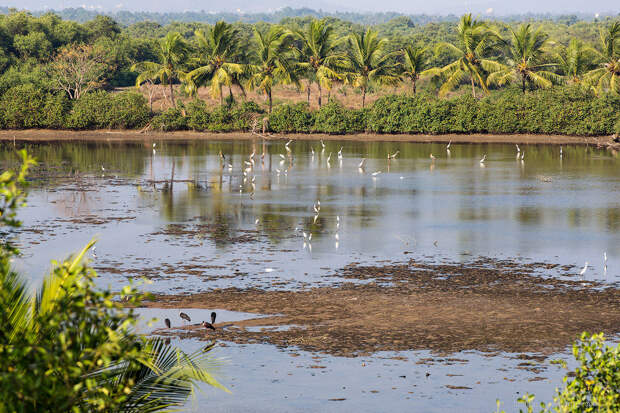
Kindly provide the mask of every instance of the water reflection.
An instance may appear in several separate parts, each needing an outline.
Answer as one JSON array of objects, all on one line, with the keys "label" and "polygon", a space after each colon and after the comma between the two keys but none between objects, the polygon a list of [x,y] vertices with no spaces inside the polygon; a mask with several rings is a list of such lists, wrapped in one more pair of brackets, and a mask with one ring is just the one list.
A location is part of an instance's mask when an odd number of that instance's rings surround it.
[{"label": "water reflection", "polygon": [[[320,268],[339,266],[357,259],[402,259],[405,249],[421,255],[460,257],[463,252],[496,256],[522,256],[581,265],[586,259],[594,263],[594,273],[603,272],[598,257],[606,250],[610,258],[607,276],[619,274],[614,264],[620,264],[620,237],[616,234],[620,224],[620,166],[612,153],[586,146],[562,146],[543,145],[521,145],[524,160],[518,159],[515,145],[483,144],[451,144],[449,157],[445,145],[384,142],[326,142],[324,151],[319,142],[294,141],[287,152],[286,141],[238,140],[177,142],[157,141],[155,154],[150,140],[138,143],[62,142],[26,146],[41,162],[33,178],[31,204],[27,212],[26,227],[46,224],[49,237],[29,238],[34,243],[26,248],[33,253],[43,250],[42,268],[48,259],[98,233],[104,246],[107,238],[137,245],[130,253],[119,245],[110,245],[107,258],[119,260],[151,257],[154,262],[173,259],[194,260],[198,257],[216,257],[220,264],[234,262],[250,274],[269,258],[294,272],[290,276],[325,273]],[[0,146],[0,159],[4,168],[15,163],[13,144]],[[312,254],[302,250],[302,232],[313,233]],[[315,221],[312,206],[319,199],[322,209]],[[336,249],[335,230],[337,215],[341,220]],[[102,223],[91,226],[85,218],[99,219]],[[63,223],[58,219],[71,217],[75,222]],[[479,162],[483,154],[487,155],[482,169]],[[397,158],[388,159],[387,154],[398,152]],[[68,244],[53,242],[60,238],[68,240]],[[365,158],[364,168],[360,173],[359,164]],[[331,152],[331,168],[326,165]],[[336,156],[342,147],[342,160]]]}]

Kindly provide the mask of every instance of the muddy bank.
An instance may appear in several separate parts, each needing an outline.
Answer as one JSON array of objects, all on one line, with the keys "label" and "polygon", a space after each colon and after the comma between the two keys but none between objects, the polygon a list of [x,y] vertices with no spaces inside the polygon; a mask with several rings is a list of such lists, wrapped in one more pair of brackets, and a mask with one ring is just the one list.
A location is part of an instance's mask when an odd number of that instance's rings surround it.
[{"label": "muddy bank", "polygon": [[[384,351],[416,350],[427,349],[443,352],[452,352],[468,350],[547,353],[562,350],[576,339],[582,331],[603,332],[611,335],[620,333],[620,289],[585,281],[541,277],[540,273],[557,266],[542,263],[525,265],[516,262],[482,259],[468,263],[428,264],[413,262],[383,266],[348,266],[333,275],[352,280],[332,287],[310,289],[305,291],[286,291],[225,289],[190,295],[159,295],[147,306],[166,308],[193,308],[222,309],[272,315],[266,318],[254,319],[229,324],[222,320],[215,334],[198,326],[189,326],[180,330],[157,329],[156,334],[202,337],[206,340],[215,338],[242,343],[269,343],[279,346],[297,346],[303,350],[323,352],[335,355],[348,356]],[[574,268],[554,268],[574,273]]]},{"label": "muddy bank", "polygon": [[[409,134],[358,134],[338,135],[316,134],[274,134],[266,137],[275,140],[279,139],[314,140],[362,141],[424,142],[483,143],[553,144],[586,144],[607,146],[611,143],[611,137],[607,136],[595,137],[585,137],[554,135],[515,134],[451,134],[439,135]],[[9,141],[15,140],[36,142],[55,141],[106,141],[129,142],[161,140],[177,141],[198,140],[236,140],[263,139],[258,135],[254,135],[248,132],[222,133],[195,132],[187,131],[165,132],[151,132],[143,133],[133,130],[112,130],[80,131],[58,130],[36,130],[0,130],[0,140]]]}]

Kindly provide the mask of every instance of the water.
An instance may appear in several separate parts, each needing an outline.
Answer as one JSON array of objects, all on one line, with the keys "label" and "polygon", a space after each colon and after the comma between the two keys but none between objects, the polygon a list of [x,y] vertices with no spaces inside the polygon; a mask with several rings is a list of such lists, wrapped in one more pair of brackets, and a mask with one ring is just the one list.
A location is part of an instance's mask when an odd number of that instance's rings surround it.
[{"label": "water", "polygon": [[[584,277],[609,283],[620,281],[620,163],[610,152],[586,146],[564,146],[562,158],[556,145],[522,145],[524,160],[517,160],[515,145],[485,144],[451,145],[450,157],[441,144],[328,142],[323,152],[318,142],[293,142],[289,159],[283,141],[270,142],[234,141],[157,142],[153,153],[151,140],[143,143],[48,143],[29,147],[42,166],[33,179],[28,205],[20,214],[25,226],[19,238],[25,258],[15,264],[35,283],[46,273],[52,259],[62,258],[95,237],[99,240],[92,259],[104,285],[119,286],[129,278],[151,280],[144,288],[157,292],[183,293],[235,286],[286,289],[331,285],[340,281],[334,271],[352,262],[367,263],[403,261],[413,257],[431,261],[465,261],[482,256],[575,265],[575,275],[587,260],[590,266]],[[446,411],[466,404],[472,411],[495,410],[494,398],[500,397],[512,411],[517,389],[535,391],[549,401],[554,387],[561,384],[561,372],[548,366],[544,381],[528,382],[537,375],[520,371],[511,355],[460,354],[451,357],[467,359],[468,363],[436,367],[428,380],[416,361],[428,356],[419,352],[395,354],[409,359],[386,361],[381,353],[363,360],[323,356],[326,368],[309,368],[313,355],[303,353],[294,360],[287,353],[267,345],[231,345],[218,351],[233,360],[224,369],[236,396],[209,393],[219,412],[273,406],[276,412],[290,409],[372,411],[388,406],[394,411],[416,406],[426,411]],[[0,146],[0,158],[5,166],[14,163],[13,144]],[[254,169],[242,173],[251,151],[256,152]],[[201,344],[184,339],[177,344],[188,350]],[[467,390],[445,388],[445,384],[473,387]],[[313,206],[320,199],[320,210],[315,222]],[[397,158],[388,162],[386,154],[400,151]],[[367,159],[363,172],[357,169],[362,157]],[[603,251],[608,254],[607,270],[603,266]],[[218,155],[220,151],[227,157],[222,166]],[[361,362],[375,367],[360,370]],[[465,376],[444,376],[454,371]],[[342,146],[342,162],[336,155]]]}]

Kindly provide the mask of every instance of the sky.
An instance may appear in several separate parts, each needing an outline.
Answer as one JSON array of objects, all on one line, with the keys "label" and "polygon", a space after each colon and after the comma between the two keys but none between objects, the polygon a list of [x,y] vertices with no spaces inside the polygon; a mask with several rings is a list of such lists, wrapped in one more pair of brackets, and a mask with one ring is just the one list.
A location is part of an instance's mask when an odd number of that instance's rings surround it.
[{"label": "sky", "polygon": [[620,14],[620,0],[525,0],[517,1],[495,0],[361,0],[228,0],[224,2],[212,0],[78,0],[5,0],[2,5],[32,10],[57,9],[72,7],[82,7],[105,11],[123,10],[140,11],[156,11],[160,12],[173,11],[201,10],[210,11],[237,11],[245,12],[268,11],[288,6],[293,8],[306,7],[331,11],[393,11],[411,14],[457,14],[468,12],[500,15],[529,13],[565,13],[574,12]]}]

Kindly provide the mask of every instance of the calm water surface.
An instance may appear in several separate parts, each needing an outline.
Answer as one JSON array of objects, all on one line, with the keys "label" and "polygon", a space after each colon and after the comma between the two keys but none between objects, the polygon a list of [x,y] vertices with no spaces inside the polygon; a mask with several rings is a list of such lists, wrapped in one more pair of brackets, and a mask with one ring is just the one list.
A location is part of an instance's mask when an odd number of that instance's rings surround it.
[{"label": "calm water surface", "polygon": [[[27,146],[42,165],[32,184],[28,207],[21,212],[25,231],[19,236],[25,258],[17,265],[36,282],[47,271],[51,259],[62,258],[96,236],[99,240],[93,261],[104,285],[122,285],[128,277],[146,277],[154,281],[145,288],[160,292],[189,292],[228,287],[301,288],[338,282],[333,271],[353,262],[402,261],[410,259],[466,261],[481,256],[576,265],[576,274],[587,260],[590,265],[585,277],[611,283],[620,282],[620,163],[610,152],[586,146],[564,146],[561,158],[559,146],[523,145],[524,161],[518,160],[515,145],[483,144],[452,145],[449,155],[444,144],[326,142],[323,151],[320,142],[292,142],[288,156],[283,140],[264,144],[260,141],[158,142],[131,143],[53,143]],[[486,380],[497,384],[473,386],[473,390],[446,390],[442,380],[418,383],[424,390],[399,391],[397,397],[388,396],[391,380],[419,382],[414,360],[423,356],[408,353],[409,362],[396,361],[389,380],[375,377],[385,370],[380,367],[358,371],[359,359],[328,358],[329,369],[299,369],[309,374],[302,382],[278,378],[291,358],[272,346],[233,346],[217,350],[233,360],[227,372],[242,390],[235,397],[216,395],[224,412],[272,402],[277,411],[304,407],[282,397],[304,393],[311,410],[367,408],[371,411],[391,400],[396,411],[415,401],[418,408],[448,410],[465,403],[493,412],[497,395],[511,402],[517,388],[528,388],[550,397],[553,388],[561,383],[561,373],[546,373],[547,381],[527,382],[537,375],[520,374],[516,383],[500,378],[505,357],[462,356],[471,362],[458,369],[492,369]],[[359,374],[362,379],[350,392],[332,391],[334,383]],[[14,163],[13,144],[0,146],[0,155],[4,166]],[[258,363],[281,365],[275,375],[258,367]],[[322,375],[329,377],[329,389],[312,381]],[[253,170],[245,162],[254,150],[256,154]],[[320,211],[316,221],[313,205],[320,200]],[[608,269],[603,269],[603,251],[608,255]],[[387,154],[398,151],[398,157],[388,162]],[[274,396],[266,396],[263,385],[273,390]],[[400,369],[412,368],[411,374],[397,374]],[[472,385],[476,373],[463,379]],[[366,158],[364,170],[357,168],[362,158]],[[377,355],[373,365],[380,366],[383,359]],[[364,394],[378,386],[386,389]],[[325,401],[344,397],[347,401]],[[219,151],[227,158],[220,162]],[[313,238],[305,243],[304,234]]]}]

